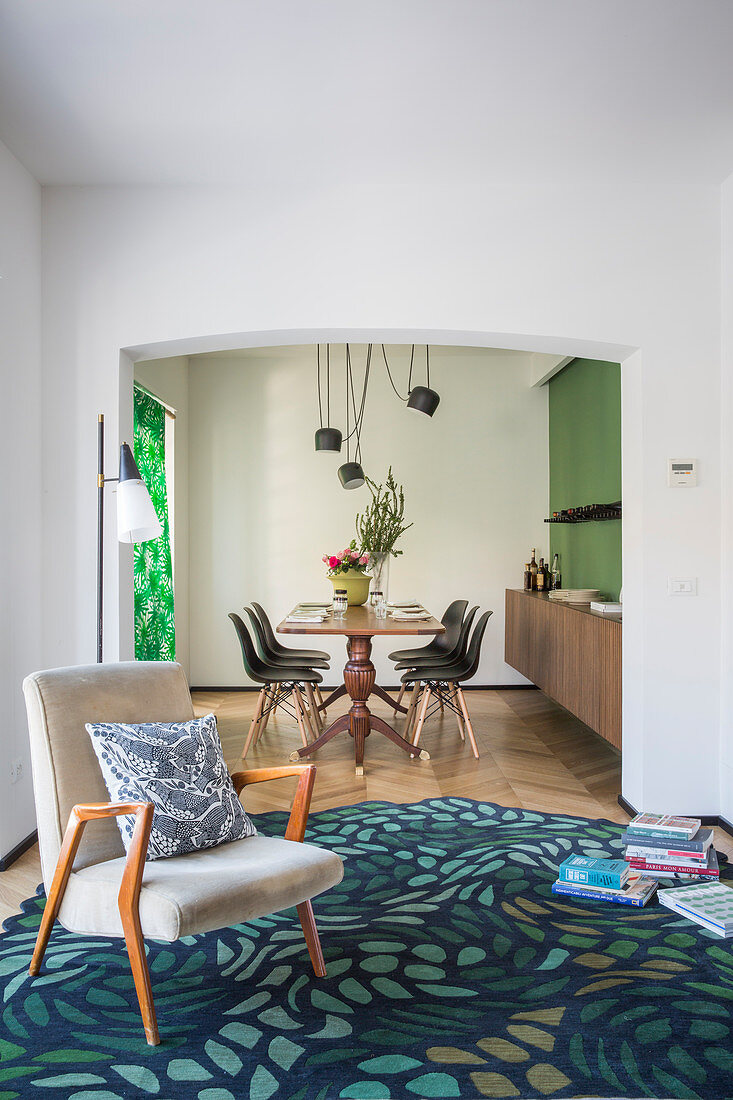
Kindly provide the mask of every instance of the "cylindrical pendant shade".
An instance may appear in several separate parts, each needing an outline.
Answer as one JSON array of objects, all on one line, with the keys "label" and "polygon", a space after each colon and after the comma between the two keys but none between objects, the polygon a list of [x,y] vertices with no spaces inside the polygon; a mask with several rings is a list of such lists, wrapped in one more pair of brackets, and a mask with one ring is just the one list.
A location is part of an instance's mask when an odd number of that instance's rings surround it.
[{"label": "cylindrical pendant shade", "polygon": [[121,445],[120,459],[119,482],[117,489],[117,505],[118,537],[119,541],[129,543],[139,543],[158,538],[162,533],[162,528],[147,488],[143,482],[133,455],[127,443]]},{"label": "cylindrical pendant shade", "polygon": [[425,386],[416,386],[410,391],[407,407],[415,411],[421,412],[431,417],[437,408],[440,401],[440,395],[435,391]]},{"label": "cylindrical pendant shade", "polygon": [[338,475],[342,485],[346,489],[355,489],[365,485],[365,476],[361,464],[356,462],[347,462],[340,467],[338,471]]},{"label": "cylindrical pendant shade", "polygon": [[342,434],[340,430],[332,427],[322,427],[315,431],[315,450],[318,452],[340,452],[342,443]]}]

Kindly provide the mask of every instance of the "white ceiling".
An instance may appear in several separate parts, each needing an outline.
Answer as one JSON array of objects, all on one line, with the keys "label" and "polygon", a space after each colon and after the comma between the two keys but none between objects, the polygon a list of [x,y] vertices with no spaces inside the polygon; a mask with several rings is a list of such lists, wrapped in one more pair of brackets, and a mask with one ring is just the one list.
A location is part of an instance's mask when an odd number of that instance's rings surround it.
[{"label": "white ceiling", "polygon": [[733,0],[371,0],[118,0],[0,0],[0,137],[41,182],[111,184],[295,181],[380,174],[396,182],[402,174],[460,177],[463,172],[496,181],[582,174],[718,183],[733,170]]}]

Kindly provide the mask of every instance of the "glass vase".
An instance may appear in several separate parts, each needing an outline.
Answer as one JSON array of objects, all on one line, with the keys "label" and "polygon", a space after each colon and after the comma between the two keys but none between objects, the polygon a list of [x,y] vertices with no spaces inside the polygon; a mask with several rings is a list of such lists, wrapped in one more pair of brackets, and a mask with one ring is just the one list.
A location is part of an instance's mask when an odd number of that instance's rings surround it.
[{"label": "glass vase", "polygon": [[389,598],[389,575],[391,554],[387,552],[373,552],[369,552],[370,561],[369,568],[372,575],[372,591],[382,591],[386,603]]}]

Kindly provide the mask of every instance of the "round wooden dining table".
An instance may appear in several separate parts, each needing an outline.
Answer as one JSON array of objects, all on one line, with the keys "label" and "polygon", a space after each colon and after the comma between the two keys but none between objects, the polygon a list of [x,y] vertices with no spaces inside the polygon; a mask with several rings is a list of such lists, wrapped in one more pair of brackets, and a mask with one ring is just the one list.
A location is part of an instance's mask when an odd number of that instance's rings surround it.
[{"label": "round wooden dining table", "polygon": [[412,757],[428,760],[430,756],[426,750],[420,750],[403,737],[388,723],[370,711],[367,703],[372,694],[386,702],[396,711],[406,714],[406,708],[399,706],[385,690],[376,683],[376,670],[371,660],[372,640],[375,636],[394,636],[435,635],[445,632],[442,623],[431,615],[427,619],[405,621],[388,617],[379,619],[371,606],[350,606],[340,619],[331,614],[321,622],[289,621],[287,616],[277,627],[278,634],[341,635],[346,636],[347,661],[344,668],[344,682],[324,700],[319,709],[324,711],[339,698],[347,694],[352,699],[349,711],[335,719],[313,742],[293,752],[289,758],[293,761],[309,756],[342,732],[348,732],[354,742],[356,776],[363,775],[365,741],[371,732],[380,733]]}]

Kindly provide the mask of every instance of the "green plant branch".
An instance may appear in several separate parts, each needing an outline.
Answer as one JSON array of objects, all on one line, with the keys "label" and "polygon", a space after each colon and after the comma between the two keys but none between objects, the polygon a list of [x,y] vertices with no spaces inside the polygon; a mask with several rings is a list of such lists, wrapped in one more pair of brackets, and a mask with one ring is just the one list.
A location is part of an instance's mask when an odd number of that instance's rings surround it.
[{"label": "green plant branch", "polygon": [[366,476],[366,482],[372,496],[372,501],[364,511],[356,516],[356,529],[361,544],[365,549],[377,553],[389,553],[396,557],[403,552],[395,549],[396,542],[413,524],[404,524],[404,493],[402,485],[397,486],[390,466],[385,485],[377,484]]}]

